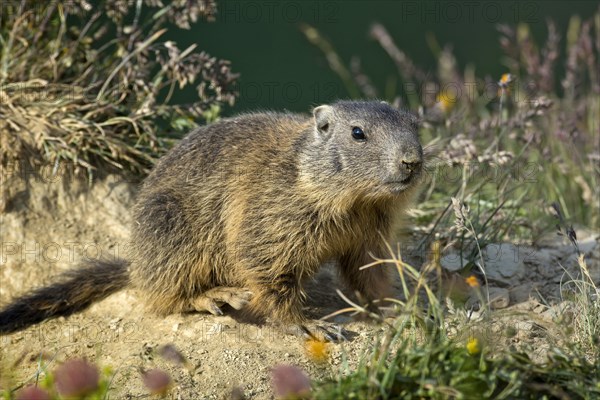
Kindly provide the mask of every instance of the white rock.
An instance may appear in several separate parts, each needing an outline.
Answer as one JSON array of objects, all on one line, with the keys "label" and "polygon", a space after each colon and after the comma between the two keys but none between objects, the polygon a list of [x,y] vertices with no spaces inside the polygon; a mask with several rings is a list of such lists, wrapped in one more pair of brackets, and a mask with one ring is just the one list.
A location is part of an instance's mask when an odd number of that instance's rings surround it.
[{"label": "white rock", "polygon": [[212,335],[223,332],[225,328],[225,325],[221,323],[216,323],[212,325],[207,332],[207,335]]}]

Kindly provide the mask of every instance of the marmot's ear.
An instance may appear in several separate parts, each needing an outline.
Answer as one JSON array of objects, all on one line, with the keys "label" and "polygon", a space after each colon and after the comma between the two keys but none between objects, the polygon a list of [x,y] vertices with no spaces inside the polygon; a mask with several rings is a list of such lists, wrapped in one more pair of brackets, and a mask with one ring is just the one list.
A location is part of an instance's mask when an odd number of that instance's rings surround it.
[{"label": "marmot's ear", "polygon": [[332,107],[328,105],[317,106],[313,111],[313,114],[315,121],[316,126],[320,134],[327,134],[330,127],[330,122],[332,114]]},{"label": "marmot's ear", "polygon": [[420,117],[416,115],[411,112],[407,112],[406,114],[408,122],[411,126],[413,129],[417,130],[421,127],[422,120]]}]

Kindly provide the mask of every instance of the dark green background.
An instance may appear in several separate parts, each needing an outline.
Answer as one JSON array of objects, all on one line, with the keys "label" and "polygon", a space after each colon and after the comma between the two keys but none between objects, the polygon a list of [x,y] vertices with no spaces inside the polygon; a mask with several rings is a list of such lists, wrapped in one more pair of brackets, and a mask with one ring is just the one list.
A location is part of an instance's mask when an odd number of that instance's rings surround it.
[{"label": "dark green background", "polygon": [[[224,115],[252,109],[286,109],[304,112],[314,105],[349,96],[341,80],[330,69],[321,51],[309,43],[298,27],[300,23],[306,23],[317,28],[323,36],[331,42],[346,64],[355,56],[360,56],[364,70],[373,80],[381,98],[388,98],[382,89],[387,85],[393,87],[395,94],[400,94],[401,87],[395,66],[379,45],[368,36],[369,28],[374,22],[381,22],[393,37],[397,46],[404,50],[420,67],[433,72],[436,67],[435,57],[427,41],[427,33],[432,34],[440,45],[451,44],[461,67],[470,64],[476,67],[476,74],[481,77],[488,75],[495,78],[506,72],[499,44],[498,23],[516,24],[520,22],[528,23],[537,41],[542,44],[546,37],[546,18],[553,18],[562,37],[561,50],[564,57],[564,38],[570,17],[577,14],[583,18],[591,16],[598,8],[599,1],[475,1],[370,1],[366,0],[332,1],[217,0],[219,13],[215,22],[200,21],[189,31],[170,29],[169,38],[177,42],[180,48],[193,44],[219,58],[231,60],[234,71],[241,73],[239,88],[240,96],[235,107],[226,109]],[[191,89],[177,97],[175,101],[186,101],[186,97],[195,95]]]}]

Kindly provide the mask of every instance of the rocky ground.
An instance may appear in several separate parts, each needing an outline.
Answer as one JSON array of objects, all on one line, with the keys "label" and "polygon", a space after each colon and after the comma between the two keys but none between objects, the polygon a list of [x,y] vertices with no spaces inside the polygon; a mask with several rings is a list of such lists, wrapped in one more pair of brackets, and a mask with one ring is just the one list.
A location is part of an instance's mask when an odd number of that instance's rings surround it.
[{"label": "rocky ground", "polygon": [[[249,399],[272,398],[270,375],[272,367],[279,364],[295,364],[304,369],[313,379],[322,379],[337,373],[337,367],[347,358],[350,365],[356,365],[367,347],[383,328],[341,317],[336,322],[346,323],[350,341],[333,345],[329,364],[323,365],[314,362],[308,354],[304,342],[295,337],[284,335],[275,329],[239,323],[230,316],[217,317],[201,314],[172,315],[158,318],[144,309],[143,298],[129,289],[110,297],[78,315],[47,322],[18,333],[0,337],[0,390],[35,382],[42,369],[53,370],[60,362],[73,357],[85,357],[102,367],[109,366],[115,372],[110,391],[111,398],[144,398],[148,395],[140,378],[139,369],[161,368],[170,373],[176,383],[170,397],[183,399],[220,398],[238,387]],[[130,218],[128,210],[132,203],[136,185],[111,176],[91,186],[85,180],[67,179],[64,175],[58,179],[23,178],[3,179],[1,217],[2,250],[0,266],[0,306],[29,288],[50,282],[57,273],[76,266],[80,258],[123,255],[127,241]],[[553,234],[533,245],[501,244],[487,246],[485,264],[489,285],[489,294],[496,309],[530,311],[551,324],[562,311],[563,300],[570,289],[568,281],[578,273],[574,248],[562,238]],[[333,289],[339,286],[334,273],[326,268],[309,288],[310,310],[313,316],[323,316],[345,305]],[[577,231],[581,251],[585,253],[593,279],[600,284],[600,247],[598,233]],[[174,345],[188,362],[183,366],[174,364],[157,355],[157,349],[168,344]],[[459,256],[448,252],[442,259],[442,265],[449,271],[456,270],[460,264]],[[523,335],[531,335],[532,323],[521,325]]]}]

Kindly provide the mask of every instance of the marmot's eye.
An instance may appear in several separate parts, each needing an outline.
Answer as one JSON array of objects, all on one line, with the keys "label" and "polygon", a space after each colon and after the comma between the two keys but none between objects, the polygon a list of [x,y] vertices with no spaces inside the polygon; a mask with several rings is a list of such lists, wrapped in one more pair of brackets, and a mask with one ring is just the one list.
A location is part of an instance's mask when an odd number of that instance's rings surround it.
[{"label": "marmot's eye", "polygon": [[363,131],[360,127],[353,127],[352,130],[352,138],[358,141],[365,141],[366,139],[365,135]]}]

